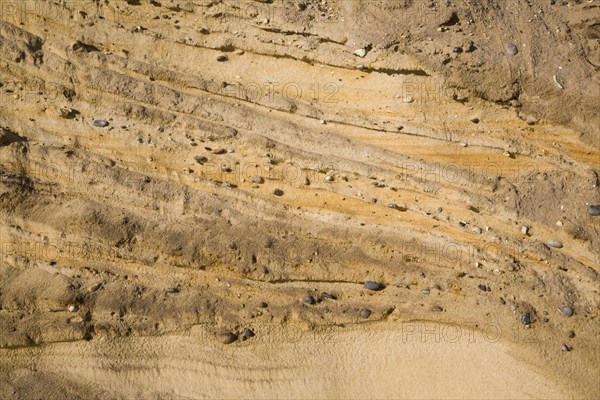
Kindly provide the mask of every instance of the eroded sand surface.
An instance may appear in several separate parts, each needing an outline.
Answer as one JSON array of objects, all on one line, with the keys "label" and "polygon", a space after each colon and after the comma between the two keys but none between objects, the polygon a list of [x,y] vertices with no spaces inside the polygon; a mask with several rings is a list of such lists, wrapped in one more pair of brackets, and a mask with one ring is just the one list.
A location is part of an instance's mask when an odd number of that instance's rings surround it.
[{"label": "eroded sand surface", "polygon": [[[184,1],[0,1],[0,398],[596,398],[600,396],[599,317],[600,217],[589,215],[588,206],[600,203],[600,83],[599,1],[511,1],[501,6],[492,1]],[[381,282],[385,289],[374,292],[363,287],[365,281]],[[572,307],[572,317],[560,312],[558,307]],[[94,127],[93,120],[106,120],[108,126]]]}]

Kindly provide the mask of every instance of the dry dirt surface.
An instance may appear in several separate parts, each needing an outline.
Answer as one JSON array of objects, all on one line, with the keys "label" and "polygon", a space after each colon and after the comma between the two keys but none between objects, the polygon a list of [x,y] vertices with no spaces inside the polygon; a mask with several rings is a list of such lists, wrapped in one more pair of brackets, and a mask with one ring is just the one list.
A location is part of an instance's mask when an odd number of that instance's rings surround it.
[{"label": "dry dirt surface", "polygon": [[0,399],[403,398],[600,398],[600,206],[600,61],[600,0],[431,0],[90,0],[0,1]]}]

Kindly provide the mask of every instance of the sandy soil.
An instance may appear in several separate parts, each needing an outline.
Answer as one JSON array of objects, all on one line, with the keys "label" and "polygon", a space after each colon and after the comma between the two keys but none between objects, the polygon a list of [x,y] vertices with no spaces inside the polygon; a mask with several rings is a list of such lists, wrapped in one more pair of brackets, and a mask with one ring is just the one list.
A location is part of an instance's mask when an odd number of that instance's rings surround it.
[{"label": "sandy soil", "polygon": [[[412,1],[292,0],[230,1],[0,1],[0,398],[596,398],[600,396],[600,251],[600,220],[588,207],[600,204],[600,33],[600,1]],[[379,282],[382,290],[365,289],[364,281]]]}]

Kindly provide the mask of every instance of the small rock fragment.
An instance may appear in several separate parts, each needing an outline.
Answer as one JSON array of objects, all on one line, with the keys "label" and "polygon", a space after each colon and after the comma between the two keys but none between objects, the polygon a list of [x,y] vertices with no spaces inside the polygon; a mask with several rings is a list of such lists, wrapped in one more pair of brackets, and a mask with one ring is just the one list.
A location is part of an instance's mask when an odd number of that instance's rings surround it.
[{"label": "small rock fragment", "polygon": [[230,344],[234,342],[238,339],[238,335],[230,331],[228,331],[224,330],[224,331],[219,332],[217,336],[220,341],[224,344]]},{"label": "small rock fragment", "polygon": [[304,302],[310,305],[312,305],[316,303],[316,301],[313,296],[309,295],[304,299]]},{"label": "small rock fragment", "polygon": [[109,123],[105,120],[100,119],[96,119],[92,121],[92,124],[96,127],[105,127],[109,125]]},{"label": "small rock fragment", "polygon": [[272,193],[274,194],[272,195],[279,196],[283,196],[284,192],[280,189],[274,189]]},{"label": "small rock fragment", "polygon": [[529,227],[525,226],[522,226],[521,228],[521,232],[523,235],[527,235],[529,231]]},{"label": "small rock fragment", "polygon": [[531,323],[531,319],[529,314],[523,314],[521,318],[521,322],[525,325],[530,325]]},{"label": "small rock fragment", "polygon": [[429,295],[430,293],[430,289],[428,288],[424,288],[426,289],[421,290],[421,293],[424,295]]},{"label": "small rock fragment", "polygon": [[439,306],[434,306],[433,308],[432,306],[432,311],[437,312],[442,312],[444,310],[443,307]]},{"label": "small rock fragment", "polygon": [[379,291],[384,289],[386,287],[382,284],[374,281],[365,281],[363,287],[366,289],[374,291]]},{"label": "small rock fragment", "polygon": [[600,205],[590,205],[587,210],[589,215],[592,216],[600,216]]},{"label": "small rock fragment", "polygon": [[228,57],[225,55],[221,55],[217,56],[216,60],[219,62],[224,62],[228,61]]},{"label": "small rock fragment", "polygon": [[355,50],[353,54],[357,56],[358,57],[363,58],[367,55],[368,51],[366,48],[363,48]]},{"label": "small rock fragment", "polygon": [[516,45],[512,43],[510,43],[506,46],[506,50],[507,54],[511,55],[515,55],[518,53],[518,49]]},{"label": "small rock fragment", "polygon": [[194,159],[196,162],[201,164],[207,162],[208,160],[208,158],[204,156],[195,156]]},{"label": "small rock fragment", "polygon": [[368,309],[362,309],[360,312],[360,316],[365,319],[369,318],[372,312]]},{"label": "small rock fragment", "polygon": [[337,296],[336,296],[333,294],[325,292],[323,292],[322,294],[321,292],[321,297],[324,298],[335,300],[337,300]]},{"label": "small rock fragment", "polygon": [[564,307],[559,307],[558,310],[563,314],[569,317],[573,315],[574,314],[574,310],[571,307],[567,306],[562,306]]},{"label": "small rock fragment", "polygon": [[562,248],[563,246],[562,242],[555,240],[550,240],[546,243],[549,247],[558,248]]},{"label": "small rock fragment", "polygon": [[571,349],[568,345],[564,344],[563,344],[561,348],[562,351],[565,352],[570,352],[571,350]]},{"label": "small rock fragment", "polygon": [[258,184],[262,184],[266,181],[263,180],[265,179],[260,176],[254,175],[251,179],[253,183]]}]

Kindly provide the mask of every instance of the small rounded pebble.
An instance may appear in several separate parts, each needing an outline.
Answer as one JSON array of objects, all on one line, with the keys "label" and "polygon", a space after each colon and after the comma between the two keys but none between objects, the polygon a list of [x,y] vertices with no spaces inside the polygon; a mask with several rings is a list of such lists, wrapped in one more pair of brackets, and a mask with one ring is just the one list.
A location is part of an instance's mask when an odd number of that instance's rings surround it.
[{"label": "small rounded pebble", "polygon": [[487,290],[487,289],[486,285],[480,284],[478,286],[479,290],[486,292]]},{"label": "small rounded pebble", "polygon": [[260,176],[256,176],[256,175],[252,177],[252,182],[256,184],[263,184],[265,182],[263,177]]},{"label": "small rounded pebble", "polygon": [[523,235],[527,235],[529,231],[529,228],[526,226],[522,226],[521,228],[521,232]]},{"label": "small rounded pebble", "polygon": [[105,127],[109,125],[108,121],[100,119],[95,119],[97,120],[93,120],[92,124],[96,127]]},{"label": "small rounded pebble", "polygon": [[273,192],[274,195],[277,196],[283,196],[284,192],[280,189],[274,189]]},{"label": "small rounded pebble", "polygon": [[516,45],[512,43],[510,43],[506,46],[506,50],[509,55],[515,55],[518,53],[518,49]]},{"label": "small rounded pebble", "polygon": [[442,312],[444,310],[443,307],[439,306],[434,306],[433,308],[432,306],[432,311],[437,312]]},{"label": "small rounded pebble", "polygon": [[238,335],[232,332],[228,331],[222,331],[217,335],[219,340],[224,344],[230,344],[234,342],[238,339]]},{"label": "small rounded pebble", "polygon": [[360,316],[365,319],[369,318],[372,313],[371,310],[367,309],[362,309],[360,312]]},{"label": "small rounded pebble", "polygon": [[428,288],[421,290],[421,293],[424,295],[429,295],[430,293],[430,289]]},{"label": "small rounded pebble", "polygon": [[207,162],[208,160],[208,158],[203,156],[195,156],[194,159],[196,162],[201,164]]},{"label": "small rounded pebble", "polygon": [[574,314],[574,310],[571,307],[565,306],[561,307],[559,307],[558,310],[563,314],[570,317],[571,316]]},{"label": "small rounded pebble", "polygon": [[521,318],[521,322],[525,325],[530,325],[531,323],[531,319],[529,314],[523,314]]},{"label": "small rounded pebble", "polygon": [[591,216],[600,216],[600,205],[590,205],[588,208],[588,214]]},{"label": "small rounded pebble", "polygon": [[386,287],[382,284],[377,282],[371,281],[366,281],[363,286],[366,289],[374,291],[379,291],[384,289]]},{"label": "small rounded pebble", "polygon": [[78,309],[79,308],[75,305],[71,305],[68,307],[68,311],[71,312],[76,312]]},{"label": "small rounded pebble", "polygon": [[563,343],[562,348],[561,346],[562,351],[566,352],[570,352],[571,350],[571,349],[568,345],[564,344]]},{"label": "small rounded pebble", "polygon": [[470,121],[471,122],[475,124],[478,124],[480,121],[480,119],[475,117],[476,118],[471,118]]},{"label": "small rounded pebble", "polygon": [[248,328],[244,331],[243,338],[244,340],[248,338],[254,337],[255,335],[255,333],[249,328]]},{"label": "small rounded pebble", "polygon": [[334,176],[330,175],[327,175],[325,178],[326,181],[329,182],[333,182],[334,180]]},{"label": "small rounded pebble", "polygon": [[316,303],[316,301],[313,296],[309,295],[304,299],[304,302],[310,305],[312,305]]},{"label": "small rounded pebble", "polygon": [[217,56],[216,60],[219,62],[223,62],[228,61],[228,57],[225,55],[221,55]]},{"label": "small rounded pebble", "polygon": [[549,247],[558,248],[562,248],[563,246],[562,242],[555,240],[550,240],[546,242]]}]

